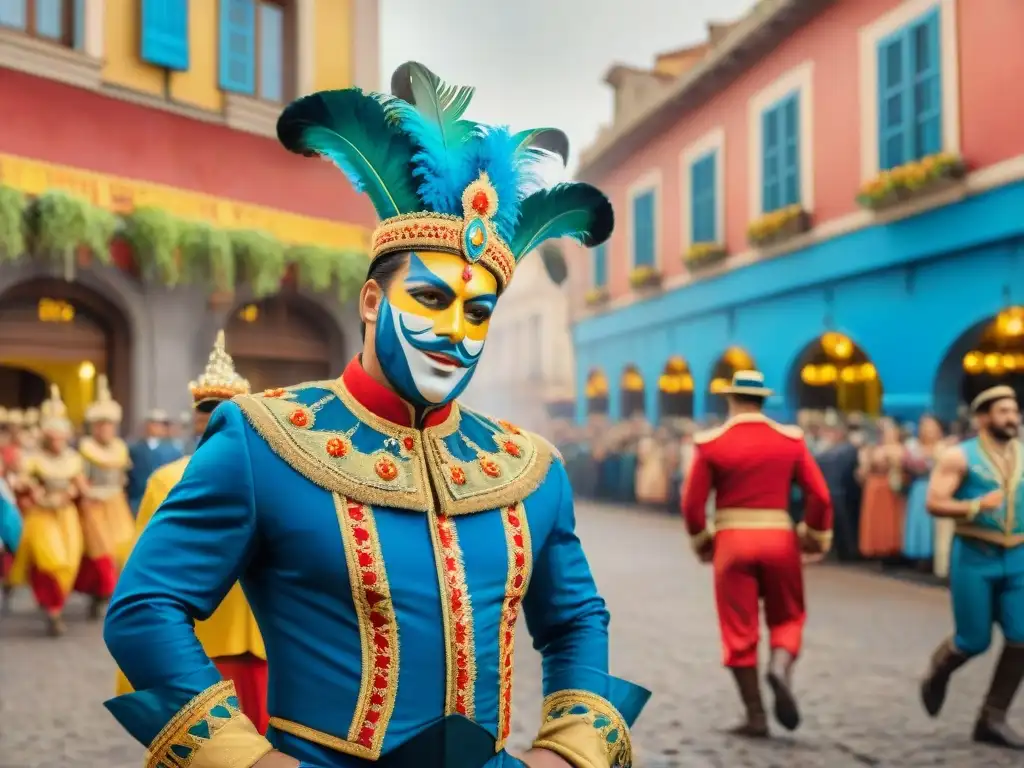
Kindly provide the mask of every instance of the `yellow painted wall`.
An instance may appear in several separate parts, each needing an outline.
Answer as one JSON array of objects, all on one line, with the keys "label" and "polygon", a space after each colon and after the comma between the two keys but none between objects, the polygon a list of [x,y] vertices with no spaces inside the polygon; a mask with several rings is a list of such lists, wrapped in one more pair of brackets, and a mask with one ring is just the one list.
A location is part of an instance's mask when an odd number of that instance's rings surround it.
[{"label": "yellow painted wall", "polygon": [[353,84],[354,74],[353,49],[353,16],[354,10],[352,0],[316,0],[315,11],[315,41],[314,78],[315,90],[339,89],[349,87]]},{"label": "yellow painted wall", "polygon": [[57,362],[42,360],[0,358],[0,364],[33,372],[41,377],[49,384],[57,384],[61,392],[61,396],[68,410],[68,417],[74,424],[79,425],[83,422],[86,406],[93,400],[94,380],[81,380],[78,374],[80,363],[72,362]]},{"label": "yellow painted wall", "polygon": [[139,56],[140,4],[137,0],[105,0],[105,51],[102,77],[105,82],[152,94],[163,95],[165,73],[160,69],[142,62]]},{"label": "yellow painted wall", "polygon": [[218,34],[219,28],[218,15],[219,3],[214,0],[189,0],[189,71],[171,73],[170,91],[172,100],[219,112],[223,106],[223,95],[218,86],[218,53],[219,45]]}]

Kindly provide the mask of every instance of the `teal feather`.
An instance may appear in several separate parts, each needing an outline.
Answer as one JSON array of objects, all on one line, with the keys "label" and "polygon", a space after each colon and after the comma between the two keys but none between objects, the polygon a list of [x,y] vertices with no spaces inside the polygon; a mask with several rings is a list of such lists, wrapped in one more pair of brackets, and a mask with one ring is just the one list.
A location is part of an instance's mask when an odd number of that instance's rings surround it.
[{"label": "teal feather", "polygon": [[299,99],[288,106],[282,113],[277,124],[278,139],[290,151],[309,156],[321,156],[329,159],[343,171],[357,190],[366,193],[381,219],[422,210],[423,204],[417,193],[416,183],[409,169],[416,150],[410,137],[388,120],[384,106],[372,96],[364,94],[358,89],[319,92]]},{"label": "teal feather", "polygon": [[610,202],[600,190],[586,183],[566,183],[557,185],[548,190],[541,190],[527,197],[520,203],[518,224],[510,243],[510,247],[517,261],[545,241],[563,237],[571,237],[586,247],[594,247],[604,242],[610,237],[614,227],[614,213]]},{"label": "teal feather", "polygon": [[514,137],[519,153],[527,154],[533,160],[544,160],[556,155],[561,159],[563,166],[568,163],[569,153],[569,140],[565,133],[558,129],[552,128],[537,128],[518,132]]}]

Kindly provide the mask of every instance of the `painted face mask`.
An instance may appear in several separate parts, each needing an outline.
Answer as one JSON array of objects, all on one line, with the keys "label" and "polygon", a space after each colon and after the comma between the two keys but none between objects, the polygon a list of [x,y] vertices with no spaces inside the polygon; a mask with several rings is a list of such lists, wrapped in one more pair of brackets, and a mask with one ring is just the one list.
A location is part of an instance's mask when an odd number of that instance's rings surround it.
[{"label": "painted face mask", "polygon": [[481,354],[497,299],[497,280],[487,269],[478,264],[469,264],[459,256],[438,252],[414,252],[409,255],[408,271],[403,278],[396,279],[382,300],[375,333],[376,354],[385,375],[398,394],[411,403],[421,406],[435,406],[454,400],[469,383]]}]

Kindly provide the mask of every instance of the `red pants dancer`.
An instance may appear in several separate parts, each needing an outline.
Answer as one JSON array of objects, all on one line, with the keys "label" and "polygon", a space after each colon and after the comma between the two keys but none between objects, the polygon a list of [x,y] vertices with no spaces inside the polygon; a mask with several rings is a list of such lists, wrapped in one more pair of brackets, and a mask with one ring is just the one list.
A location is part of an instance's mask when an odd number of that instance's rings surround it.
[{"label": "red pants dancer", "polygon": [[[735,735],[767,737],[768,723],[760,691],[758,671],[759,613],[763,601],[772,654],[767,680],[775,696],[774,716],[787,730],[797,729],[801,718],[792,687],[792,668],[800,654],[805,614],[801,551],[825,552],[831,544],[832,510],[827,487],[797,428],[780,425],[759,413],[764,396],[763,379],[736,386],[737,377],[761,377],[755,372],[737,372],[729,397],[732,416],[722,427],[697,435],[693,464],[687,473],[681,506],[694,550],[702,561],[714,563],[716,603],[723,646],[723,661],[733,674],[746,711],[746,721],[731,731]],[[793,481],[802,487],[806,501],[805,519],[796,532],[787,510]],[[713,528],[707,524],[706,511],[711,490],[715,490],[717,506]]]},{"label": "red pants dancer", "polygon": [[104,607],[113,593],[117,581],[118,571],[114,551],[114,545],[111,533],[108,529],[101,504],[85,498],[80,503],[80,517],[84,543],[83,553],[74,587],[74,591],[91,596],[90,617],[95,620],[102,616]]},{"label": "red pants dancer", "polygon": [[266,661],[250,653],[241,655],[217,657],[212,660],[223,678],[234,682],[241,710],[253,723],[261,734],[265,734],[269,724],[269,717],[267,703],[268,677],[268,666]]}]

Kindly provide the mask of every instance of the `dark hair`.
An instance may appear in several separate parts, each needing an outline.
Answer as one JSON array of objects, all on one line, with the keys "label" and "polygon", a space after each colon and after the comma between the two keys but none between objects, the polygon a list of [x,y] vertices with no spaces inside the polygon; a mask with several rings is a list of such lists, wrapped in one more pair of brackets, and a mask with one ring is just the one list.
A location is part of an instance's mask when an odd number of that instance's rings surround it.
[{"label": "dark hair", "polygon": [[746,394],[731,394],[728,396],[736,402],[742,404],[756,406],[760,408],[764,406],[765,398],[762,396]]},{"label": "dark hair", "polygon": [[[406,263],[409,253],[408,251],[397,251],[378,258],[371,264],[365,282],[374,281],[379,285],[384,293],[388,291],[397,274]],[[365,339],[366,323],[361,323],[361,337]]]}]

